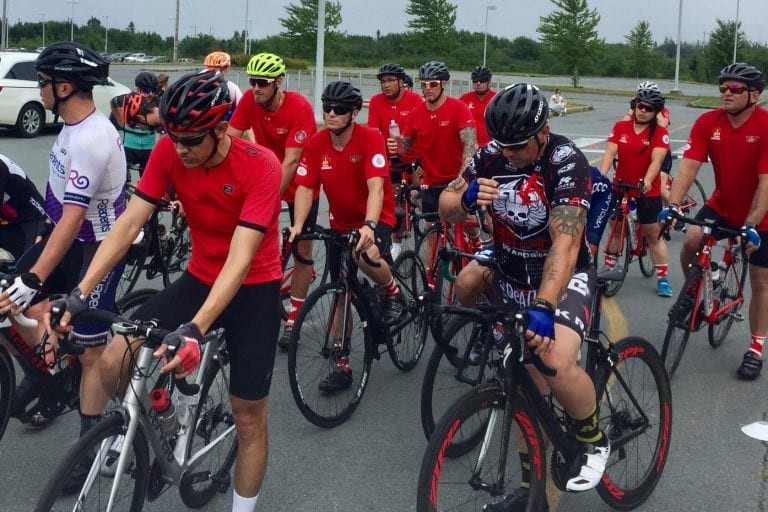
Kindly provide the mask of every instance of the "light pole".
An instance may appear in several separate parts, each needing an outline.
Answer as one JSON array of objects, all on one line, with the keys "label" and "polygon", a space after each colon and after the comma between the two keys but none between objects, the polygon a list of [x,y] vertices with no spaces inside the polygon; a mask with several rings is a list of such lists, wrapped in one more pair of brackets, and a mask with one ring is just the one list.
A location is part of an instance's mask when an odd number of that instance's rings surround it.
[{"label": "light pole", "polygon": [[45,44],[45,13],[41,12],[36,13],[40,16],[41,16],[42,22],[42,45],[44,48]]},{"label": "light pole", "polygon": [[104,53],[107,54],[108,50],[108,40],[109,20],[109,15],[103,15],[102,17],[106,19],[105,32],[105,34]]},{"label": "light pole", "polygon": [[70,29],[71,35],[70,39],[73,43],[74,39],[74,28],[73,30],[74,22],[74,8],[75,4],[79,4],[79,0],[65,0],[68,2],[67,3],[71,4],[71,12],[70,25],[71,31]]},{"label": "light pole", "polygon": [[736,64],[737,48],[738,43],[739,11],[739,0],[737,0],[736,5],[736,17],[734,29],[734,36],[733,59],[733,63]]},{"label": "light pole", "polygon": [[484,35],[483,59],[483,66],[487,65],[486,64],[487,42],[488,28],[488,21],[489,11],[493,10],[497,10],[497,6],[493,5],[488,5],[486,8],[485,22]]},{"label": "light pole", "polygon": [[[251,49],[251,42],[250,37],[247,38],[247,46],[246,55],[250,55]],[[247,23],[248,23],[248,32],[247,30],[248,37],[252,32],[251,30],[253,19],[249,19]]]},{"label": "light pole", "polygon": [[680,93],[679,84],[680,53],[681,43],[681,30],[682,12],[683,0],[679,0],[678,26],[677,37],[676,59],[675,70],[675,83],[674,87],[671,92]]},{"label": "light pole", "polygon": [[173,22],[176,27],[174,34],[173,61],[174,62],[176,62],[177,58],[178,44],[178,37],[177,18],[173,17],[169,17],[169,19]]},{"label": "light pole", "polygon": [[249,7],[249,0],[246,0],[245,11],[245,26],[244,33],[245,31],[244,38],[244,53],[248,56],[248,39],[249,33],[248,35],[249,29],[248,25]]}]

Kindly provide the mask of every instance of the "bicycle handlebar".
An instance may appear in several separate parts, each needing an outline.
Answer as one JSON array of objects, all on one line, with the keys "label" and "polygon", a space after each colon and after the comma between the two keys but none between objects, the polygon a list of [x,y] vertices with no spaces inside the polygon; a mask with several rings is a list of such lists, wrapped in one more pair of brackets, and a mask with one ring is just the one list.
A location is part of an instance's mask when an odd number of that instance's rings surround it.
[{"label": "bicycle handlebar", "polygon": [[[715,220],[711,219],[698,220],[694,218],[683,215],[672,217],[671,216],[666,220],[662,229],[662,233],[668,232],[673,220],[679,222],[677,223],[694,225],[702,227],[708,227],[712,229],[714,233],[721,234],[731,238],[736,238],[741,236],[741,232],[740,230],[722,226],[718,224]],[[741,240],[741,244],[743,247],[746,243],[745,240]]]},{"label": "bicycle handlebar", "polygon": [[[294,258],[304,264],[310,266],[314,265],[313,259],[307,259],[298,254],[297,242],[303,240],[320,240],[333,242],[342,241],[346,245],[355,246],[360,238],[359,230],[353,229],[343,233],[337,233],[330,230],[323,230],[322,232],[302,233],[295,237],[291,249]],[[362,251],[357,256],[363,259],[368,265],[374,268],[381,268],[381,263],[375,262],[368,256],[366,252]],[[286,231],[289,237],[290,231],[285,227],[283,233],[286,238]]]}]

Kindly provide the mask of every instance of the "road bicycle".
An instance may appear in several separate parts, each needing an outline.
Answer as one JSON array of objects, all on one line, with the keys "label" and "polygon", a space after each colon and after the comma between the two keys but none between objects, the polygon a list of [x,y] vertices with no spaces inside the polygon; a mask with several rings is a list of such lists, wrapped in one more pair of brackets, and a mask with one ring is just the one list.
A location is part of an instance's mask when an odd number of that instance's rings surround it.
[{"label": "road bicycle", "polygon": [[[152,355],[169,331],[159,328],[154,321],[131,321],[110,312],[90,309],[76,316],[73,321],[97,320],[111,324],[114,333],[144,339],[136,355],[126,346],[126,355],[131,361],[130,379],[125,395],[121,402],[106,413],[103,420],[77,441],[56,469],[46,485],[34,510],[40,512],[64,510],[91,511],[125,510],[140,512],[145,501],[153,501],[172,484],[178,486],[182,503],[191,508],[200,508],[210,501],[216,493],[225,493],[231,483],[230,471],[236,457],[238,444],[232,410],[228,395],[229,377],[229,358],[223,329],[212,331],[205,336],[201,360],[192,382],[174,379],[169,373],[156,376],[159,363]],[[72,495],[65,492],[65,485],[84,468],[89,468],[83,486]],[[176,411],[174,416],[167,415],[168,409],[156,410],[152,398],[168,397]],[[122,435],[122,448],[116,448],[114,442]],[[173,396],[177,392],[184,396]]]},{"label": "road bicycle", "polygon": [[743,316],[741,312],[744,302],[743,290],[748,268],[745,248],[740,239],[740,231],[717,225],[715,221],[708,219],[702,221],[687,217],[678,217],[677,223],[701,226],[703,233],[701,243],[677,299],[668,312],[668,324],[664,340],[662,354],[670,379],[678,368],[690,335],[707,324],[709,344],[714,348],[719,347],[724,341],[734,321],[743,321]]},{"label": "road bicycle", "polygon": [[[564,491],[567,478],[565,468],[584,450],[569,431],[569,420],[552,396],[543,396],[529,374],[528,363],[533,363],[543,374],[554,375],[537,356],[527,354],[522,335],[524,314],[488,309],[441,306],[448,314],[471,317],[472,321],[485,326],[484,335],[493,337],[493,325],[503,324],[506,344],[497,377],[468,391],[443,415],[430,439],[422,461],[417,491],[417,511],[477,510],[519,488],[523,471],[517,456],[518,444],[524,445],[530,458],[529,497],[525,511],[539,512],[546,502],[547,438],[552,446],[550,462],[552,478],[557,487]],[[663,362],[651,343],[641,337],[627,337],[614,344],[600,328],[601,304],[605,287],[610,280],[623,279],[624,274],[613,269],[598,276],[596,293],[592,299],[590,324],[584,337],[587,350],[584,366],[597,391],[600,426],[611,442],[611,455],[597,491],[606,504],[620,510],[632,510],[647,500],[661,477],[670,445],[672,422],[671,390]],[[492,266],[492,261],[487,257],[485,264]]]},{"label": "road bicycle", "polygon": [[[340,271],[338,279],[320,286],[309,295],[299,312],[292,333],[288,356],[288,370],[291,391],[299,410],[311,423],[324,428],[332,428],[346,421],[358,407],[368,385],[372,361],[386,351],[395,366],[403,372],[414,368],[420,359],[426,340],[427,332],[422,323],[413,321],[423,316],[423,307],[417,298],[428,288],[422,262],[409,251],[410,257],[401,256],[392,268],[393,275],[401,291],[405,311],[397,323],[388,327],[381,323],[386,300],[382,287],[370,285],[367,278],[358,276],[358,257],[362,257],[371,266],[379,265],[369,260],[365,253],[358,255],[353,251],[360,237],[357,229],[342,233],[302,234],[297,238],[315,238],[328,241],[340,251]],[[348,361],[348,366],[352,371],[352,383],[348,388],[329,393],[321,390],[319,386],[343,360]]]},{"label": "road bicycle", "polygon": [[[290,295],[296,260],[312,266],[312,278],[309,290],[310,292],[328,280],[328,242],[324,240],[317,240],[312,243],[312,260],[306,260],[300,256],[294,257],[293,252],[294,242],[289,241],[290,235],[290,229],[286,227],[281,230],[281,264],[283,274],[281,280],[280,292],[281,302],[281,315],[283,320],[287,320],[290,303]],[[317,225],[313,229],[313,233],[320,234],[324,233],[325,229]]]}]

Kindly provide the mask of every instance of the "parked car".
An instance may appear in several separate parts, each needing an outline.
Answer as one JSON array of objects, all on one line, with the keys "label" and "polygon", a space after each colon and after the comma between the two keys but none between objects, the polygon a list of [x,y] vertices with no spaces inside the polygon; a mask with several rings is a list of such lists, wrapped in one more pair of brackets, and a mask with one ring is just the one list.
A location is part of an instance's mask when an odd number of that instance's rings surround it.
[{"label": "parked car", "polygon": [[126,62],[143,62],[146,58],[146,54],[142,53],[132,53],[124,58],[123,61]]},{"label": "parked car", "polygon": [[122,62],[127,56],[132,55],[128,52],[115,52],[117,53],[112,53],[110,56],[110,61],[118,62]]},{"label": "parked car", "polygon": [[[37,58],[38,53],[0,52],[0,126],[12,128],[18,136],[26,138],[36,137],[46,124],[59,123],[60,119],[55,119],[52,113],[44,109],[40,95],[34,63]],[[115,96],[128,93],[132,90],[110,78],[108,85],[94,87],[93,94],[96,107],[108,117],[110,113],[109,101]]]}]

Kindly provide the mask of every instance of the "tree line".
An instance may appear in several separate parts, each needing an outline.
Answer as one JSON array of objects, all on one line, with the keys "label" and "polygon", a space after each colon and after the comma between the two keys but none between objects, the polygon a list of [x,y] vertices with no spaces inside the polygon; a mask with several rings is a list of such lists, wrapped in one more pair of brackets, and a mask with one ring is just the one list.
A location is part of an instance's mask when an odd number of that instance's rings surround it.
[{"label": "tree line", "polygon": [[[511,74],[550,74],[571,76],[574,87],[582,75],[652,79],[673,78],[675,73],[676,43],[667,37],[662,43],[654,42],[651,24],[641,19],[625,37],[624,43],[606,43],[595,30],[601,17],[596,9],[590,9],[586,0],[550,0],[553,5],[552,14],[540,18],[539,39],[522,36],[511,39],[488,34],[486,65],[495,72]],[[395,61],[409,68],[416,68],[429,59],[443,60],[451,69],[467,71],[482,63],[484,33],[455,29],[456,7],[447,0],[410,0],[405,13],[410,16],[404,32],[370,36],[348,34],[338,30],[342,20],[340,1],[326,1],[326,66],[374,68],[385,62]],[[714,82],[720,69],[732,61],[734,38],[738,30],[737,58],[768,71],[768,47],[749,40],[736,22],[718,19],[708,41],[681,44],[680,77],[681,81]],[[249,47],[282,55],[291,69],[305,69],[313,64],[315,53],[317,0],[305,0],[287,5],[285,17],[279,20],[284,30],[278,35],[251,40]],[[108,51],[133,51],[172,57],[174,37],[164,37],[156,33],[137,31],[133,21],[125,28],[105,28],[99,18],[91,17],[84,25],[74,25],[74,39],[102,52],[108,32]],[[222,50],[231,53],[235,66],[245,66],[250,56],[244,54],[244,32],[235,30],[229,39],[200,33],[179,40],[179,57],[202,59],[209,51]],[[42,46],[42,22],[20,22],[9,27],[9,46],[34,48]],[[70,39],[70,25],[67,21],[45,21],[45,42]]]}]

